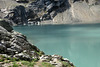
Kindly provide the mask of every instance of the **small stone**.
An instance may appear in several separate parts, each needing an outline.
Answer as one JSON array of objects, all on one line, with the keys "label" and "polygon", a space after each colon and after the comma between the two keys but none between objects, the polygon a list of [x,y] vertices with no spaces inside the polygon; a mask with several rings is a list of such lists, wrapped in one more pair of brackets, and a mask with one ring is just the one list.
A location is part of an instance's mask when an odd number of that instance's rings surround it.
[{"label": "small stone", "polygon": [[18,54],[18,52],[14,52],[17,54]]},{"label": "small stone", "polygon": [[26,53],[28,51],[25,50],[22,52]]}]

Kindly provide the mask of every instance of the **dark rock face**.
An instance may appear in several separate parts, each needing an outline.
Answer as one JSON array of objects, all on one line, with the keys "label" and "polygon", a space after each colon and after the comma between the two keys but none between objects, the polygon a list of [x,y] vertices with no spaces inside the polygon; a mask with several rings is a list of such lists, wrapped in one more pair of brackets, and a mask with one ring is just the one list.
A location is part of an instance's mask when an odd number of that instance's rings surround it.
[{"label": "dark rock face", "polygon": [[[81,21],[83,25],[83,23],[87,23],[100,22],[100,20],[99,16],[98,16],[100,12],[99,12],[100,10],[98,9],[100,5],[97,4],[100,4],[100,0],[38,0],[35,2],[33,2],[28,5],[28,9],[29,7],[31,11],[32,10],[37,17],[40,18],[40,21],[44,21],[42,22],[40,23],[43,24],[41,23],[46,24],[50,24],[48,23],[53,24],[81,24]],[[48,22],[45,22],[45,20],[52,20],[51,23],[47,21]],[[46,23],[42,23],[44,22]],[[84,15],[85,14],[87,15]]]},{"label": "dark rock face", "polygon": [[[54,18],[57,14],[57,13],[60,9],[59,10],[57,9],[62,7],[62,5],[65,6],[66,4],[66,0],[36,0],[36,1],[29,4],[28,5],[27,7],[28,11],[27,9],[28,14],[26,15],[28,15],[28,19],[31,20],[35,21],[36,22],[40,21],[39,22],[46,20],[50,20]],[[37,21],[37,19],[38,19],[38,20]]]},{"label": "dark rock face", "polygon": [[16,6],[15,8],[10,11],[10,13],[5,17],[7,18],[12,21],[14,21],[12,22],[18,25],[28,24],[27,23],[27,14],[25,8],[26,7],[19,5],[21,6]]},{"label": "dark rock face", "polygon": [[54,9],[55,8],[60,7],[63,3],[63,6],[66,2],[66,0],[38,0],[35,2],[33,2],[28,5],[29,8],[34,11],[37,12],[36,15],[39,11],[40,12],[42,11],[40,10],[45,11],[48,13],[51,13]]},{"label": "dark rock face", "polygon": [[[54,17],[56,16],[57,12],[58,11],[61,9],[57,10],[57,9],[61,7],[62,7],[62,5],[66,4],[66,0],[37,0],[33,2],[28,4],[27,8],[25,8],[25,7],[20,5],[15,7],[14,9],[10,10],[8,14],[5,18],[9,19],[11,23],[9,24],[13,25],[16,24],[14,25],[19,25],[28,24],[28,20],[29,22],[30,20],[36,22],[34,23],[40,22],[46,20],[50,20]],[[18,2],[20,1],[22,0],[18,0]]]},{"label": "dark rock face", "polygon": [[8,22],[9,21],[3,20],[0,21],[0,26],[4,27],[7,31],[11,32],[13,29]]}]

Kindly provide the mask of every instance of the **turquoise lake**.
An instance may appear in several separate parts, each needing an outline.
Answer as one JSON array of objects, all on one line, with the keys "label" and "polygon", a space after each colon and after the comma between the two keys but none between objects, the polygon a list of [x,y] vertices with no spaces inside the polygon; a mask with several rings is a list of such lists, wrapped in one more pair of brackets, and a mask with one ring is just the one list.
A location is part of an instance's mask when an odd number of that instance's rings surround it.
[{"label": "turquoise lake", "polygon": [[45,54],[50,54],[48,55],[56,54],[61,55],[65,58],[67,58],[72,62],[73,62],[76,67],[100,67],[100,24],[96,24],[92,25],[51,25],[35,26],[18,26],[14,27],[14,31],[15,30],[21,33],[22,33],[27,36],[28,40],[35,45],[41,50],[45,52]]}]

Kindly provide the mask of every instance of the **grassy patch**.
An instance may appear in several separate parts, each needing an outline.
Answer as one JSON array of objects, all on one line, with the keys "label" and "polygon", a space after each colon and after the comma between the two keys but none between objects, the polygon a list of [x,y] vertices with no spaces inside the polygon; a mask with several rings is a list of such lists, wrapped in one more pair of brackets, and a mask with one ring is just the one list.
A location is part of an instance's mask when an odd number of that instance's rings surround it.
[{"label": "grassy patch", "polygon": [[40,59],[37,58],[35,59],[31,60],[35,62],[36,62]]},{"label": "grassy patch", "polygon": [[4,59],[5,57],[1,55],[0,56],[0,62],[2,62],[6,59]]},{"label": "grassy patch", "polygon": [[0,55],[0,62],[8,63],[12,62],[21,61],[19,59],[10,57],[7,57]]},{"label": "grassy patch", "polygon": [[0,54],[0,58],[7,58],[5,56],[1,55]]},{"label": "grassy patch", "polygon": [[5,59],[0,59],[0,62],[3,62],[4,60]]},{"label": "grassy patch", "polygon": [[19,67],[19,65],[15,63],[14,62],[12,67]]},{"label": "grassy patch", "polygon": [[23,61],[21,61],[21,64],[25,65],[29,67],[34,67],[35,63],[35,62]]},{"label": "grassy patch", "polygon": [[40,63],[43,64],[38,67],[55,67],[49,63],[45,62]]}]

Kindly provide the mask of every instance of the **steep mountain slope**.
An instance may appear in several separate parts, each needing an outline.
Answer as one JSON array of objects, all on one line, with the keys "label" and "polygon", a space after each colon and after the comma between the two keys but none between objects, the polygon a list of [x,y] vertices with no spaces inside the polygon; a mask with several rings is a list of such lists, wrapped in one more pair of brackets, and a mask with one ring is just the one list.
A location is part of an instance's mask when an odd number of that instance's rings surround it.
[{"label": "steep mountain slope", "polygon": [[94,23],[98,22],[96,23],[100,22],[100,5],[95,5],[95,3],[91,4],[91,2],[89,3],[83,2],[85,1],[81,2],[77,1],[77,2],[72,3],[70,8],[66,10],[66,11],[62,13],[58,13],[57,16],[54,17],[53,22],[56,24],[63,24],[61,23],[66,24],[82,24],[90,23]]},{"label": "steep mountain slope", "polygon": [[[5,17],[11,21],[12,23],[12,21],[16,24],[28,24],[28,22],[32,24],[77,24],[98,23],[100,22],[100,0],[51,0],[53,1],[49,0],[29,0],[29,2],[27,3],[19,3],[14,0],[0,0],[0,18],[5,18]],[[11,9],[13,9],[13,11],[8,11]],[[22,7],[24,8],[22,9],[21,7]],[[22,6],[18,6],[21,5],[22,5]]]}]

